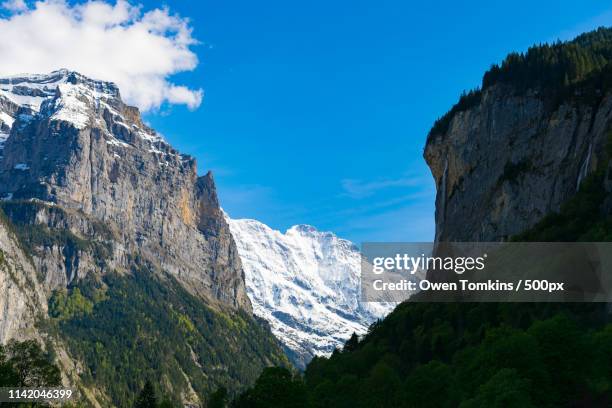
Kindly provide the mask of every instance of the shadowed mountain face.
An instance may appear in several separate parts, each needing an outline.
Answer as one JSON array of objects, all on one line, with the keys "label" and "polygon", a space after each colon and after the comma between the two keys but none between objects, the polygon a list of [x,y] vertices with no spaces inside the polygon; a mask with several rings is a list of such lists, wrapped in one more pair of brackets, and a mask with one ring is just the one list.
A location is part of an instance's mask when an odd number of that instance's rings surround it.
[{"label": "shadowed mountain face", "polygon": [[0,79],[0,209],[0,343],[13,338],[36,338],[55,350],[66,385],[78,385],[91,404],[130,406],[147,378],[158,381],[160,391],[176,403],[199,404],[220,385],[233,391],[250,384],[265,366],[288,363],[268,327],[253,318],[237,248],[221,211],[211,173],[198,177],[195,159],[176,151],[141,120],[138,110],[123,103],[115,84],[92,80],[74,72],[63,70],[46,75],[32,75]]}]

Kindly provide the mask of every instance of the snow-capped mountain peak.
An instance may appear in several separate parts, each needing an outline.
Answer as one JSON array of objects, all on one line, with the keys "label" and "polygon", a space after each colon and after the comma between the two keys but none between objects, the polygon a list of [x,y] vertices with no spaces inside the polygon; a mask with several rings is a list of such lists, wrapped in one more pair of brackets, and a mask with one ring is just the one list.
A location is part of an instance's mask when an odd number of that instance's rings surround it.
[{"label": "snow-capped mountain peak", "polygon": [[356,245],[329,232],[322,232],[309,225],[297,225],[290,228],[284,233],[273,229],[258,221],[245,219],[233,220],[228,218],[228,222],[237,245],[245,273],[247,292],[253,305],[254,313],[269,322],[273,332],[284,344],[295,363],[302,366],[315,355],[329,355],[334,349],[343,345],[353,332],[363,334],[372,322],[390,312],[394,305],[374,303],[361,303],[359,282],[361,257]]},{"label": "snow-capped mountain peak", "polygon": [[0,95],[17,105],[31,108],[34,112],[39,112],[43,103],[59,95],[67,97],[78,95],[88,95],[97,99],[119,99],[119,91],[115,84],[108,82],[93,80],[73,71],[62,69],[45,75],[39,74],[24,74],[0,78]]},{"label": "snow-capped mountain peak", "polygon": [[[43,121],[56,122],[81,130],[88,127],[100,130],[110,146],[127,148],[131,145],[141,146],[153,155],[178,154],[163,139],[160,135],[143,123],[138,109],[127,105],[122,101],[118,87],[114,83],[91,79],[77,72],[64,69],[45,74],[23,74],[0,78],[0,154],[14,126],[24,129],[33,122]],[[170,162],[164,159],[163,164]]]},{"label": "snow-capped mountain peak", "polygon": [[130,126],[140,128],[143,138],[156,139],[160,139],[154,132],[143,124],[135,113],[135,108],[128,107],[122,102],[118,88],[115,83],[91,79],[79,73],[65,69],[61,69],[47,74],[23,74],[0,78],[0,129],[3,133],[8,134],[7,128],[20,119],[20,115],[47,117],[51,120],[67,122],[78,129],[83,129],[88,125],[101,122],[106,118],[113,118],[115,122]]}]

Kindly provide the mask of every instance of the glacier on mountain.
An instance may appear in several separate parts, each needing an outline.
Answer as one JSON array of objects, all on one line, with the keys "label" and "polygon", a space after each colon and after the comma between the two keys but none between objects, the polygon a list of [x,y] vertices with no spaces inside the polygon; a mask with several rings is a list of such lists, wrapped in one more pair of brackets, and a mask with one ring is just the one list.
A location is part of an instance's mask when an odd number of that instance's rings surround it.
[{"label": "glacier on mountain", "polygon": [[269,322],[272,331],[286,347],[289,356],[297,366],[302,368],[315,355],[329,355],[336,348],[340,348],[353,333],[364,334],[371,323],[385,316],[394,308],[395,304],[360,302],[360,252],[356,245],[329,232],[322,232],[309,225],[295,225],[284,233],[272,229],[259,221],[246,219],[231,219],[227,217],[244,269],[247,289],[255,315]]}]

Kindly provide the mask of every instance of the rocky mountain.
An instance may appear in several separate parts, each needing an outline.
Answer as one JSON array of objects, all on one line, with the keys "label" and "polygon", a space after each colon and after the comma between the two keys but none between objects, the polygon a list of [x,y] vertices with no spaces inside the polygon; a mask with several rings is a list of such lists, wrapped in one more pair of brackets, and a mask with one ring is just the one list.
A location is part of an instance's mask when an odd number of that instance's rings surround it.
[{"label": "rocky mountain", "polygon": [[295,225],[283,233],[255,220],[228,218],[230,229],[236,241],[245,271],[247,292],[253,305],[254,314],[269,322],[273,333],[283,342],[295,364],[302,368],[316,355],[328,356],[336,348],[341,348],[353,333],[366,334],[369,325],[390,312],[394,306],[390,304],[360,302],[360,253],[356,245],[329,232],[321,232],[309,225]]},{"label": "rocky mountain", "polygon": [[[28,337],[39,337],[67,347],[65,377],[91,391],[90,402],[104,404],[126,392],[126,404],[144,381],[144,373],[166,379],[165,391],[184,402],[196,402],[220,384],[236,388],[252,379],[263,366],[284,360],[277,344],[266,328],[254,320],[238,251],[219,206],[212,174],[198,176],[195,158],[179,153],[143,122],[137,109],[123,104],[118,88],[112,83],[93,80],[73,71],[62,70],[46,75],[23,75],[0,79],[0,206],[6,216],[0,228],[0,248],[3,254],[0,278],[0,341],[26,334],[26,325],[32,332]],[[136,344],[126,339],[116,345],[114,336],[102,341],[112,327],[128,336],[158,339],[153,344],[143,340]],[[149,357],[163,352],[163,338],[175,348],[162,363]],[[128,385],[115,396],[108,389],[121,380]],[[142,365],[138,371],[125,361],[136,357]],[[221,337],[226,346],[209,349]],[[119,359],[111,371],[108,364],[116,355]],[[229,358],[233,350],[242,350],[240,357]],[[157,292],[159,303],[148,304]],[[166,338],[188,330],[177,339]],[[104,372],[126,378],[104,377]],[[123,299],[129,287],[130,300]],[[170,378],[185,378],[178,383]]]},{"label": "rocky mountain", "polygon": [[445,132],[432,134],[426,146],[425,157],[432,171],[437,185],[436,214],[436,239],[440,241],[464,240],[469,241],[494,241],[506,239],[531,227],[549,213],[559,211],[561,205],[577,192],[584,178],[596,169],[601,160],[612,121],[612,93],[604,93],[597,105],[582,105],[570,100],[553,107],[537,90],[518,95],[509,86],[497,85],[484,90],[477,104],[453,116]]},{"label": "rocky mountain", "polygon": [[[105,224],[106,236],[97,235],[94,239],[118,241],[105,260],[112,268],[126,269],[130,256],[135,252],[143,254],[175,276],[196,294],[238,308],[250,310],[239,260],[227,226],[220,213],[212,175],[198,177],[195,159],[176,151],[142,121],[137,109],[123,104],[115,84],[91,80],[75,72],[58,71],[51,74],[0,79],[0,104],[3,129],[12,128],[10,135],[4,142],[0,170],[0,194],[6,199],[35,201],[39,206],[24,223],[44,219],[47,224],[61,223],[79,235],[92,235],[94,220]],[[65,286],[97,267],[74,259],[59,270],[44,264],[50,259],[46,254],[37,259],[38,266],[49,270],[44,279],[48,287]],[[74,215],[61,219],[49,219],[49,205],[57,205]]]},{"label": "rocky mountain", "polygon": [[482,89],[465,94],[457,104],[435,124],[428,137],[424,155],[437,184],[436,213],[436,241],[495,241],[507,239],[532,227],[546,215],[560,210],[563,203],[576,194],[585,178],[601,166],[609,166],[604,157],[612,128],[612,91],[609,86],[610,70],[606,63],[611,47],[611,30],[601,30],[580,36],[570,43],[531,48],[527,54],[511,54],[501,66],[497,66],[485,74]]}]

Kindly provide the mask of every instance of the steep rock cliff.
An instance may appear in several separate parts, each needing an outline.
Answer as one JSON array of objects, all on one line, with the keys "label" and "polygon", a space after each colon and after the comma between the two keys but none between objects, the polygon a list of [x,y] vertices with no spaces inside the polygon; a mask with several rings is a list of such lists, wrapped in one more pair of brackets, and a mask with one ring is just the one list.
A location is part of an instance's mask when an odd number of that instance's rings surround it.
[{"label": "steep rock cliff", "polygon": [[604,221],[611,212],[611,173],[609,160],[612,155],[612,29],[600,28],[569,41],[531,47],[524,53],[510,53],[502,63],[493,65],[484,75],[481,88],[465,93],[451,109],[434,124],[428,136],[424,156],[437,185],[436,212],[436,241],[493,241],[504,240],[526,231],[548,214],[559,212],[565,202],[574,197],[587,177],[597,171],[598,191],[609,197],[596,210]]},{"label": "steep rock cliff", "polygon": [[38,281],[34,267],[20,246],[17,238],[2,219],[0,223],[0,343],[4,344],[10,339],[24,339],[36,337],[36,330],[35,326],[37,318],[46,315],[47,307],[45,295],[42,287]]},{"label": "steep rock cliff", "polygon": [[[46,75],[35,75],[0,79],[0,117],[4,134],[0,167],[0,195],[11,210],[7,212],[15,223],[45,229],[67,231],[80,240],[105,241],[108,250],[104,255],[106,268],[97,267],[101,260],[83,247],[67,248],[64,241],[43,246],[33,240],[35,260],[43,272],[47,291],[67,285],[95,270],[128,270],[131,257],[141,256],[174,275],[189,291],[209,301],[250,311],[251,307],[245,289],[241,264],[228,227],[220,211],[212,174],[198,177],[194,158],[179,153],[142,122],[138,110],[123,103],[115,84],[92,80],[74,72],[62,70]],[[104,234],[92,227],[96,222],[105,225]],[[16,204],[30,206],[29,211],[15,209]]]},{"label": "steep rock cliff", "polygon": [[549,213],[558,211],[561,205],[576,193],[585,177],[596,169],[602,160],[612,122],[612,93],[607,92],[594,104],[586,104],[578,99],[572,99],[556,104],[543,93],[533,90],[519,94],[510,85],[496,85],[482,91],[479,102],[473,106],[452,115],[447,129],[442,133],[430,133],[424,155],[437,184],[436,211],[436,241],[493,241],[504,240],[529,228]]}]

